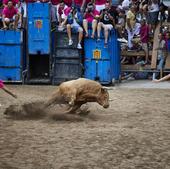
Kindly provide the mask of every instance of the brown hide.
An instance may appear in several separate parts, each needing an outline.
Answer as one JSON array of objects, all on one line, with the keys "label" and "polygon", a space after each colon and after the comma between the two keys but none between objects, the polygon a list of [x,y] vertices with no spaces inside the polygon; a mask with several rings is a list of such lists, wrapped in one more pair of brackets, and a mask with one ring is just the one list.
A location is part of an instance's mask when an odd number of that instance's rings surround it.
[{"label": "brown hide", "polygon": [[105,108],[109,107],[109,95],[106,89],[103,89],[100,83],[90,80],[82,78],[79,78],[79,79],[66,82],[62,83],[58,88],[58,89],[49,100],[47,106],[52,104],[59,103],[57,104],[67,103],[72,106],[77,104],[81,105],[88,102],[96,102],[103,106]]}]

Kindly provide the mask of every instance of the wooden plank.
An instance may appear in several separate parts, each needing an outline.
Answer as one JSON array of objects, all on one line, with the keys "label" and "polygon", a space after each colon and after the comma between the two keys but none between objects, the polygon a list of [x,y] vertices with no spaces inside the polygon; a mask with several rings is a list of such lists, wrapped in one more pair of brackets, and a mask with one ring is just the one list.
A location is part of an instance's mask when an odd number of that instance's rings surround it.
[{"label": "wooden plank", "polygon": [[139,65],[121,65],[121,69],[124,71],[125,70],[139,70],[137,71],[142,70],[150,70],[150,68],[151,70],[150,65],[141,66]]},{"label": "wooden plank", "polygon": [[154,35],[153,48],[152,52],[151,65],[151,69],[156,69],[157,65],[157,50],[154,50],[158,48],[159,42],[158,35],[160,31],[160,24],[158,24],[155,31]]},{"label": "wooden plank", "polygon": [[170,69],[170,52],[168,52],[168,55],[166,59],[165,65],[165,69]]},{"label": "wooden plank", "polygon": [[[144,56],[145,56],[145,52],[143,51],[121,51],[121,56],[125,56],[129,57],[127,56],[131,57]],[[149,51],[149,55],[151,56],[152,55],[152,51]]]}]

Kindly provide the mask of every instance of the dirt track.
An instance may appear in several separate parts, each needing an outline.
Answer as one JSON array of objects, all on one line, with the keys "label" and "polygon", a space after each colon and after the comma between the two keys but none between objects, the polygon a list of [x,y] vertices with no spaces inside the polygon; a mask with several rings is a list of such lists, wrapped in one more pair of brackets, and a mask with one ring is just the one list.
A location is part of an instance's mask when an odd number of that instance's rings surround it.
[{"label": "dirt track", "polygon": [[[17,102],[13,98],[9,97],[2,91],[0,91],[0,169],[170,169],[170,90],[160,90],[148,89],[142,90],[137,89],[133,90],[129,89],[116,89],[110,92],[110,98],[114,100],[109,109],[105,110],[96,104],[90,104],[91,113],[86,116],[75,116],[69,117],[62,114],[62,108],[56,107],[52,108],[46,116],[40,116],[34,119],[30,118],[20,119],[7,118],[3,113],[5,109],[11,104],[15,104]],[[35,100],[42,100],[52,93],[55,87],[49,86],[8,86],[18,94],[20,99],[17,103],[31,102]]]}]

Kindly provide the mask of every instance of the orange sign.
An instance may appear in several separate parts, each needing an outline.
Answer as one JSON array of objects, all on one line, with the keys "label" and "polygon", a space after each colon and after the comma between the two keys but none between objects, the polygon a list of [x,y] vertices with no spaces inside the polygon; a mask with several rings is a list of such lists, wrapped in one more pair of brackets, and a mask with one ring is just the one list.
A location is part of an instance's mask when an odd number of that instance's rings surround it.
[{"label": "orange sign", "polygon": [[101,57],[101,50],[95,49],[97,50],[93,50],[93,58],[96,59],[100,59]]},{"label": "orange sign", "polygon": [[43,21],[41,20],[35,20],[35,27],[39,29],[42,28]]}]

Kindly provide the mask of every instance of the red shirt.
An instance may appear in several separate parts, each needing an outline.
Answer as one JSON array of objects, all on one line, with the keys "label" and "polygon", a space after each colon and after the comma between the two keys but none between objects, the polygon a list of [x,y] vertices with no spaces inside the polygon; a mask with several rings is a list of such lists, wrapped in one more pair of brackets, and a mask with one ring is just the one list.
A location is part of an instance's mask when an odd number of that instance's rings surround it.
[{"label": "red shirt", "polygon": [[106,0],[96,0],[95,3],[97,5],[104,5],[106,2]]},{"label": "red shirt", "polygon": [[60,2],[60,0],[51,0],[52,5],[58,5]]},{"label": "red shirt", "polygon": [[[18,3],[19,0],[10,0],[12,1],[14,6]],[[3,4],[7,5],[9,0],[3,0]]]},{"label": "red shirt", "polygon": [[[85,15],[85,19],[90,23],[92,22],[94,18],[90,13],[86,13]],[[92,10],[94,11],[92,12],[94,16],[101,14],[96,10]]]},{"label": "red shirt", "polygon": [[145,25],[141,26],[140,30],[140,34],[141,42],[143,43],[147,43],[149,38],[149,27],[146,23]]},{"label": "red shirt", "polygon": [[4,81],[0,80],[0,88],[3,88],[4,86],[3,82]]},{"label": "red shirt", "polygon": [[12,17],[18,13],[18,10],[14,7],[10,8],[6,7],[4,8],[2,13],[3,13],[4,16],[5,14],[5,18],[10,18],[8,19],[14,18]]}]

